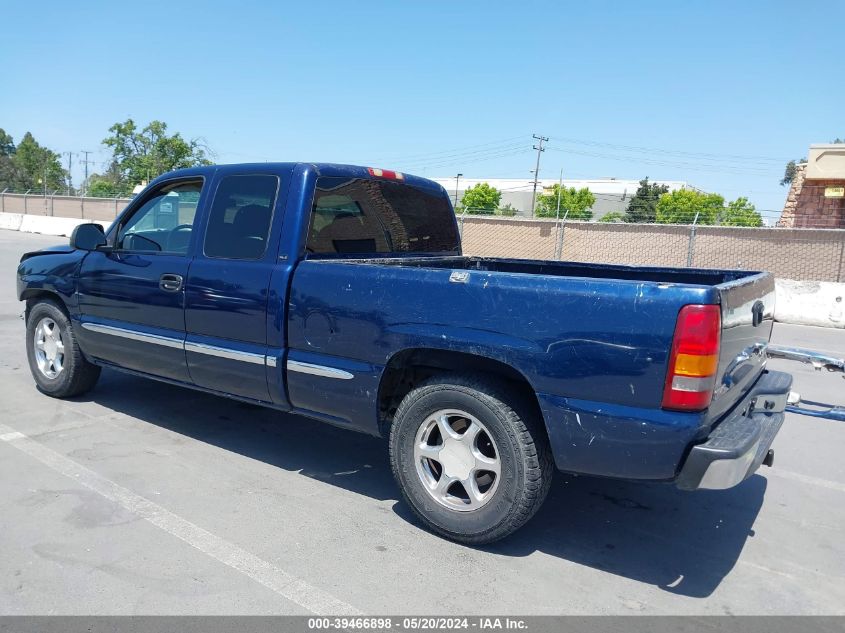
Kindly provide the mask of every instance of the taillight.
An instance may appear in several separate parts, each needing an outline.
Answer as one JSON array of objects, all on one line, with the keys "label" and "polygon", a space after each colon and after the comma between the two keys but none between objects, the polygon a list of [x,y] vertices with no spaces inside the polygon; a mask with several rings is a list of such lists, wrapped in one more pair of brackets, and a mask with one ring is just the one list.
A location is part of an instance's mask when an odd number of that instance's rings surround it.
[{"label": "taillight", "polygon": [[390,170],[386,170],[377,168],[368,168],[368,172],[371,176],[375,177],[398,180],[404,180],[404,176],[402,173]]},{"label": "taillight", "polygon": [[668,409],[690,411],[707,409],[712,398],[718,363],[721,329],[720,307],[716,305],[687,305],[682,308],[677,320],[666,379],[662,407]]}]

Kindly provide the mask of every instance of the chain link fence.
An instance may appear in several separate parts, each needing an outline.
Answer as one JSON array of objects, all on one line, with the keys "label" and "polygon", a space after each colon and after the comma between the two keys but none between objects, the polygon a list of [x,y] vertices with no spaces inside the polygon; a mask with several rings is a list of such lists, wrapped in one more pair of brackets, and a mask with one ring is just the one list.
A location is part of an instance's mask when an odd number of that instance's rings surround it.
[{"label": "chain link fence", "polygon": [[[802,228],[774,227],[780,215],[763,216],[765,227],[740,227],[699,224],[693,216],[688,224],[652,224],[515,217],[512,209],[460,213],[458,217],[465,255],[653,266],[767,270],[782,278],[800,280],[845,282],[845,230],[831,227],[845,225],[840,201],[824,201],[818,208],[800,210],[795,225]],[[0,212],[88,219],[94,221],[111,222],[125,207],[132,198],[116,197],[112,198],[69,196],[56,193],[13,193],[8,191],[0,191]]]},{"label": "chain link fence", "polygon": [[797,280],[830,281],[845,282],[845,229],[781,228],[758,228],[700,225],[614,223],[513,218],[494,216],[461,215],[459,219],[464,253],[468,255],[634,265],[759,270],[770,271],[778,277]]},{"label": "chain link fence", "polygon": [[132,198],[116,197],[106,198],[63,195],[59,192],[12,192],[5,190],[0,192],[0,212],[74,218],[111,222],[126,206]]}]

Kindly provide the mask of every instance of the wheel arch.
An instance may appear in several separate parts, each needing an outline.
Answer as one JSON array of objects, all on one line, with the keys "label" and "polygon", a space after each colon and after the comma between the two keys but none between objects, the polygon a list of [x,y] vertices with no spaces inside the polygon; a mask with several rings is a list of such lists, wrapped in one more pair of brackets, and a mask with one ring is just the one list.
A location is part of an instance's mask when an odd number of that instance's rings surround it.
[{"label": "wheel arch", "polygon": [[536,419],[543,432],[547,433],[545,422],[535,390],[522,372],[510,365],[497,359],[484,355],[434,348],[418,347],[401,350],[391,356],[382,373],[378,389],[378,424],[381,435],[386,437],[400,402],[409,392],[426,379],[439,374],[483,375],[487,378],[507,385],[509,393],[513,393]]},{"label": "wheel arch", "polygon": [[67,305],[58,292],[41,288],[30,288],[25,290],[21,293],[20,300],[25,301],[26,303],[24,319],[28,321],[30,310],[38,303],[45,300],[48,300],[55,304],[70,318],[70,312]]}]

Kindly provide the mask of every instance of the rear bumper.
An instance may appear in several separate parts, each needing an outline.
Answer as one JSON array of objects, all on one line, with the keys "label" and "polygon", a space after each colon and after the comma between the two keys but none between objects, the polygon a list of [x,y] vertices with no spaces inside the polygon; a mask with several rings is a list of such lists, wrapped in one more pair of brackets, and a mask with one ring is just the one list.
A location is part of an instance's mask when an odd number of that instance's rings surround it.
[{"label": "rear bumper", "polygon": [[792,383],[792,377],[786,373],[769,371],[762,375],[746,397],[715,428],[703,443],[695,445],[690,451],[675,482],[677,487],[685,490],[706,489],[723,489],[733,487],[752,475],[764,463],[772,465],[773,457],[770,447],[783,422],[786,399]]}]

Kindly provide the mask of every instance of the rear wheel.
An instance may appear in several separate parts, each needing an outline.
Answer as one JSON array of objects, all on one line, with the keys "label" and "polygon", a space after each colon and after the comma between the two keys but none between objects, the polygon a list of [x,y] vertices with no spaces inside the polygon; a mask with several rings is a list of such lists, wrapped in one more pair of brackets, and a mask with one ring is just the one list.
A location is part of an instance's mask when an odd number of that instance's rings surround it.
[{"label": "rear wheel", "polygon": [[509,535],[523,525],[540,507],[548,491],[554,473],[546,436],[526,405],[508,396],[504,388],[493,381],[456,377],[433,378],[412,391],[404,398],[397,411],[390,433],[390,455],[393,472],[407,503],[429,529],[449,539],[468,544],[490,543]]},{"label": "rear wheel", "polygon": [[93,388],[100,376],[100,368],[85,359],[75,338],[69,318],[54,302],[46,300],[34,305],[29,312],[26,337],[27,355],[31,372],[39,389],[44,393],[53,397],[62,398],[79,395]]}]

